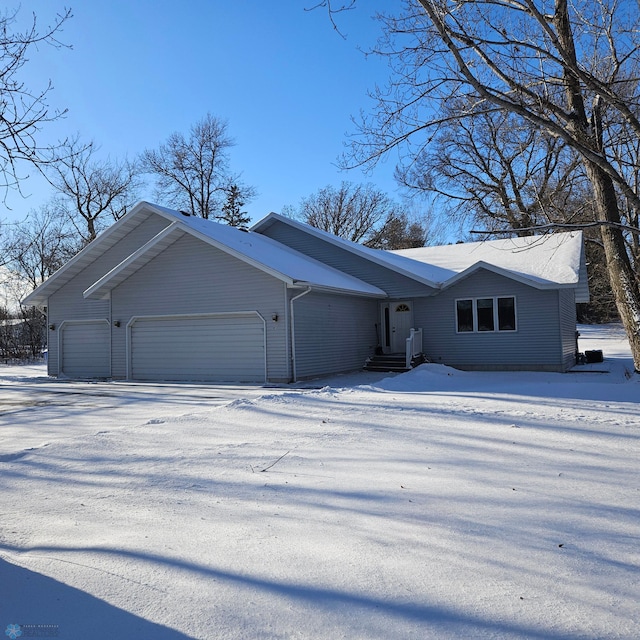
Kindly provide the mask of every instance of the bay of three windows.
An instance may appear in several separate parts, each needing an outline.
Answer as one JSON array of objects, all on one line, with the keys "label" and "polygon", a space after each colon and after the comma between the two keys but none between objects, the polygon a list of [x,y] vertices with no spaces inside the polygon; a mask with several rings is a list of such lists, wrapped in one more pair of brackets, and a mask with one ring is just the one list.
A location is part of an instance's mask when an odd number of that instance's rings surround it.
[{"label": "bay of three windows", "polygon": [[516,319],[515,300],[514,296],[501,297],[471,298],[456,300],[456,323],[458,333],[477,332],[516,331]]}]

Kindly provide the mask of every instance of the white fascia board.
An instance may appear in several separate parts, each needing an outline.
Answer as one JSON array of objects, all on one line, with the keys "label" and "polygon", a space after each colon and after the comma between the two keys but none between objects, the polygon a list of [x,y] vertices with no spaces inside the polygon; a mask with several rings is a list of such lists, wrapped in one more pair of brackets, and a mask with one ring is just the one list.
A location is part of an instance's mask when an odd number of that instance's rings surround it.
[{"label": "white fascia board", "polygon": [[164,229],[120,263],[83,292],[83,297],[86,298],[94,297],[99,298],[107,297],[109,291],[119,283],[110,284],[114,279],[126,269],[142,257],[161,241],[178,230],[183,231],[178,222],[174,220],[169,226]]},{"label": "white fascia board", "polygon": [[316,284],[309,282],[296,280],[294,284],[289,288],[300,289],[309,289],[316,291],[364,297],[388,298],[388,294],[382,290],[376,287],[372,287],[371,291],[349,289],[337,287]]},{"label": "white fascia board", "polygon": [[[34,305],[43,304],[49,296],[68,281],[63,278],[70,271],[79,263],[86,261],[89,256],[98,251],[99,245],[104,244],[105,235],[114,227],[110,227],[95,239],[50,276],[21,302],[25,305]],[[61,279],[59,286],[56,286]]]}]

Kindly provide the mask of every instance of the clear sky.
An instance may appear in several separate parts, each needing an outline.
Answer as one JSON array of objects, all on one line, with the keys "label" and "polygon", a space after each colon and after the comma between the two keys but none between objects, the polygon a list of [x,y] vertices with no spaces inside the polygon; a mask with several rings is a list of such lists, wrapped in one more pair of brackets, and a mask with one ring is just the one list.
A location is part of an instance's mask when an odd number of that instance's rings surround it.
[{"label": "clear sky", "polygon": [[[50,77],[54,87],[49,99],[51,107],[70,110],[64,120],[43,130],[40,141],[51,141],[76,132],[98,143],[104,156],[133,158],[144,149],[156,147],[174,131],[185,132],[208,112],[227,121],[236,145],[231,151],[231,169],[241,172],[244,182],[255,187],[260,194],[247,208],[254,221],[325,186],[345,180],[374,183],[392,197],[399,198],[390,160],[369,176],[359,170],[339,171],[335,165],[348,133],[355,131],[350,117],[371,105],[365,91],[388,80],[386,61],[365,56],[358,48],[373,44],[379,32],[379,24],[371,18],[373,11],[387,5],[383,0],[365,0],[358,9],[338,17],[346,40],[334,31],[325,10],[304,11],[317,0],[171,0],[80,0],[71,6],[74,16],[65,26],[60,39],[74,48],[56,50],[46,46],[35,52],[23,70],[23,80],[34,89],[44,85]],[[19,219],[45,202],[53,191],[32,177],[22,183],[28,200],[9,194],[8,208],[0,204],[0,219]],[[34,13],[43,27],[68,5],[61,0],[23,0],[20,15],[24,20]],[[151,188],[140,197],[152,200]]]}]

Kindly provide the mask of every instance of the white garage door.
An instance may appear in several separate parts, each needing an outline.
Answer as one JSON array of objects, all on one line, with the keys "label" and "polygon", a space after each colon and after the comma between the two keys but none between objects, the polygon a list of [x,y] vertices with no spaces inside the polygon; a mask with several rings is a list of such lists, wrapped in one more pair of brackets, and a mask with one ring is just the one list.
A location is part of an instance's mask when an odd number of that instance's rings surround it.
[{"label": "white garage door", "polygon": [[60,326],[61,354],[62,358],[61,367],[61,373],[71,378],[110,378],[110,345],[109,324],[107,320],[96,320],[92,321],[65,322]]},{"label": "white garage door", "polygon": [[130,323],[130,378],[137,380],[156,380],[238,382],[265,382],[264,322],[256,313],[242,314],[223,314],[200,316],[172,316],[137,318]]}]

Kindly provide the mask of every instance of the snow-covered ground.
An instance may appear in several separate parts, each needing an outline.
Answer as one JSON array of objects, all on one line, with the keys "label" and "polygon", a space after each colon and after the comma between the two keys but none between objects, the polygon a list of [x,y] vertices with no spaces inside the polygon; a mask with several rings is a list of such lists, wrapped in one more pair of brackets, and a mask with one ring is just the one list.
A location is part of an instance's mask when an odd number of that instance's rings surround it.
[{"label": "snow-covered ground", "polygon": [[215,638],[256,639],[639,638],[640,627],[640,376],[634,375],[627,342],[619,326],[581,327],[580,349],[603,349],[606,361],[569,374],[467,373],[437,365],[424,365],[409,373],[388,377],[362,373],[286,388],[62,382],[47,380],[43,367],[0,367],[0,631],[82,640]]}]

